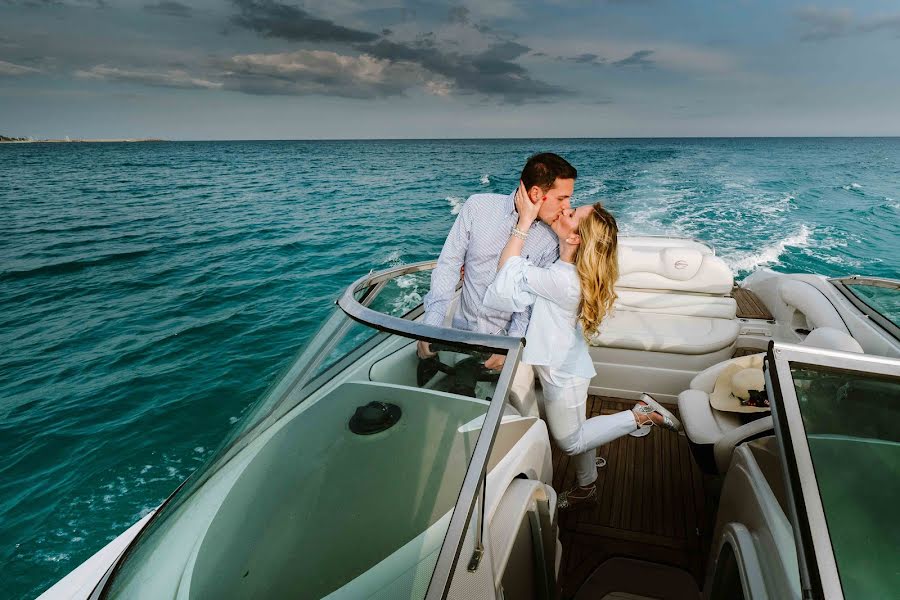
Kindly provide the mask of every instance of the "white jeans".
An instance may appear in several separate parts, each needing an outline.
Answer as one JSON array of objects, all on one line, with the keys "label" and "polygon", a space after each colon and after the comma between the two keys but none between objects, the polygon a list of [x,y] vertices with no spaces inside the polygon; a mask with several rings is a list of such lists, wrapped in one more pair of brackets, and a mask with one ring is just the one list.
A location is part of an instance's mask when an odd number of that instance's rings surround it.
[{"label": "white jeans", "polygon": [[540,378],[543,389],[545,413],[551,436],[562,451],[567,454],[573,456],[578,484],[587,487],[597,479],[596,460],[596,448],[634,431],[637,427],[633,412],[623,411],[614,414],[586,418],[586,407],[587,395],[590,379],[564,374],[544,366],[533,367]]}]

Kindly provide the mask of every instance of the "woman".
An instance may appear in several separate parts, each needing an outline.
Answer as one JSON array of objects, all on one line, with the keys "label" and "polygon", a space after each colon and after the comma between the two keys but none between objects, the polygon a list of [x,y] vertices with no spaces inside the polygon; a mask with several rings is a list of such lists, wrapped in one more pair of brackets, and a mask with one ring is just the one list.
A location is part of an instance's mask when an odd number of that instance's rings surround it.
[{"label": "woman", "polygon": [[677,431],[681,425],[674,416],[645,393],[632,410],[586,419],[587,390],[595,373],[586,340],[597,331],[603,318],[611,311],[616,297],[614,285],[618,277],[617,248],[617,227],[614,217],[599,204],[566,210],[551,226],[559,240],[559,260],[546,268],[534,267],[520,256],[529,229],[537,217],[543,201],[532,202],[521,183],[515,199],[519,219],[500,257],[497,277],[487,291],[484,302],[489,308],[518,312],[533,306],[522,361],[534,366],[543,386],[545,411],[551,435],[565,453],[574,456],[578,486],[560,494],[558,507],[565,509],[596,499],[597,468],[606,462],[596,458],[596,448],[626,434],[638,437],[648,434],[653,424]]}]

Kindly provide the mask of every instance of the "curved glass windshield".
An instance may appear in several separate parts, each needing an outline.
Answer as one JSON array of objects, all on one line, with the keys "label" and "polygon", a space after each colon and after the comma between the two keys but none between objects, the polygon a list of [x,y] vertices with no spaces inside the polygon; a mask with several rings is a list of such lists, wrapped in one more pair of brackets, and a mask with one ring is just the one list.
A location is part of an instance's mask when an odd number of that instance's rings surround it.
[{"label": "curved glass windshield", "polygon": [[879,286],[864,284],[852,284],[846,286],[849,290],[884,317],[889,320],[896,326],[900,326],[900,285],[890,286]]},{"label": "curved glass windshield", "polygon": [[900,281],[878,278],[870,278],[858,276],[830,280],[857,308],[894,337],[900,340]]},{"label": "curved glass windshield", "polygon": [[891,596],[900,586],[900,573],[895,569],[884,569],[885,564],[896,565],[900,559],[897,542],[900,537],[900,527],[895,520],[885,521],[874,507],[893,505],[900,493],[900,377],[879,376],[874,374],[843,371],[816,366],[792,364],[791,371],[817,483],[845,598],[863,599]]},{"label": "curved glass windshield", "polygon": [[773,382],[770,396],[789,500],[791,518],[800,561],[803,596],[856,599],[891,597],[900,584],[898,570],[884,567],[900,560],[896,543],[900,530],[895,520],[885,520],[874,507],[892,506],[900,491],[900,359],[775,343],[770,348],[766,363]]},{"label": "curved glass windshield", "polygon": [[[503,403],[507,389],[497,381],[508,381],[514,361],[508,361],[502,372],[487,370],[483,364],[490,353],[506,354],[511,339],[476,336],[467,344],[465,332],[429,328],[414,321],[421,315],[421,299],[427,291],[428,271],[420,265],[372,276],[343,297],[342,303],[283,376],[266,393],[218,453],[165,504],[120,560],[102,593],[105,598],[358,598],[380,593],[392,598],[423,598],[434,569],[479,436],[490,427],[485,419],[494,399]],[[416,354],[416,334],[421,330],[437,356],[421,361]]]}]

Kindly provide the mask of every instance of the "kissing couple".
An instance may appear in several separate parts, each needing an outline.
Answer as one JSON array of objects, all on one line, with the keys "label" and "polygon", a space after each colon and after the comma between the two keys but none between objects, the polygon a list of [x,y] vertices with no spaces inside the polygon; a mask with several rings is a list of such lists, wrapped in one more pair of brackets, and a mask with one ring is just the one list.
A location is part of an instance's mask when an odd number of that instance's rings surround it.
[{"label": "kissing couple", "polygon": [[[596,373],[587,342],[598,330],[603,320],[612,310],[616,299],[615,284],[618,278],[617,220],[599,203],[572,208],[570,203],[577,175],[576,168],[554,153],[540,153],[529,158],[522,172],[517,190],[509,195],[475,194],[464,203],[448,236],[431,277],[431,288],[424,300],[424,323],[441,328],[451,318],[452,327],[480,333],[527,338],[521,362],[534,368],[543,389],[543,407],[551,437],[561,450],[575,459],[577,486],[559,495],[558,508],[567,509],[597,501],[597,469],[606,463],[596,457],[596,448],[622,436],[645,437],[654,425],[676,430],[681,427],[674,415],[645,393],[631,410],[586,419],[587,389]],[[429,342],[418,341],[417,353],[422,360],[435,357]],[[492,354],[484,363],[486,369],[501,369],[505,356]],[[447,314],[459,283],[463,271],[461,298],[453,315]]]}]

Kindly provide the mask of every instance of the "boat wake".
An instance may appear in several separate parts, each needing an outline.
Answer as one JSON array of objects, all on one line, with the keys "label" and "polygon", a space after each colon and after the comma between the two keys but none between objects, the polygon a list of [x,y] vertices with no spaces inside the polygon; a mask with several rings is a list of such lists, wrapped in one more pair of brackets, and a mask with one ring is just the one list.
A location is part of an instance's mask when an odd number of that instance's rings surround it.
[{"label": "boat wake", "polygon": [[809,245],[813,230],[803,223],[797,232],[784,239],[764,247],[760,251],[732,257],[723,256],[723,258],[735,272],[747,272],[763,266],[768,266],[779,263],[781,257],[788,248],[803,248]]}]

